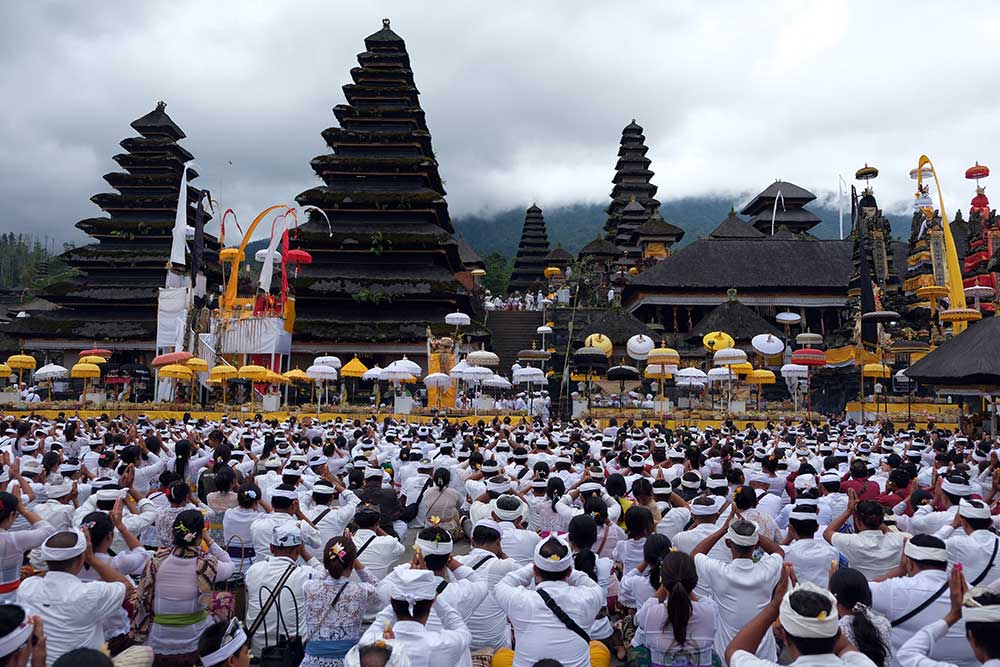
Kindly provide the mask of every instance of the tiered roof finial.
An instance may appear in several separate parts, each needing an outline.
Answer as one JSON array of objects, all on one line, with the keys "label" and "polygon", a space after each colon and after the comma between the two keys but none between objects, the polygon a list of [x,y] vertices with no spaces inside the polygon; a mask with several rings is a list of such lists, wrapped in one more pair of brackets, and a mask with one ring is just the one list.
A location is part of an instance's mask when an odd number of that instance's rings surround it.
[{"label": "tiered roof finial", "polygon": [[382,20],[384,30],[385,29],[390,29],[390,19],[388,18],[383,18]]}]

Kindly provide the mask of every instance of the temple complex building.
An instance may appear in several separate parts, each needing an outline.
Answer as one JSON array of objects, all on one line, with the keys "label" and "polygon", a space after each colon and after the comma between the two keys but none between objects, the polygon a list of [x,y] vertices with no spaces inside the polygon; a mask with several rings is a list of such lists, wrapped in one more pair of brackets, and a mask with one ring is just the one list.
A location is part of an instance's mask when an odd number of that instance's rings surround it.
[{"label": "temple complex building", "polygon": [[[139,135],[121,141],[124,151],[113,158],[122,170],[109,173],[103,177],[116,192],[95,195],[90,199],[107,215],[83,220],[75,225],[94,241],[68,251],[61,256],[74,271],[72,277],[46,288],[36,296],[55,305],[53,309],[33,311],[26,317],[15,318],[7,328],[8,335],[20,339],[24,349],[47,351],[50,358],[58,359],[60,351],[74,354],[95,344],[115,351],[115,361],[128,361],[153,356],[156,338],[158,289],[165,287],[184,163],[194,160],[192,154],[178,143],[185,135],[168,114],[162,101],[155,109],[130,124]],[[218,281],[218,240],[205,234],[202,247],[197,250],[203,268],[207,270],[209,292]],[[187,184],[188,226],[194,228],[196,207],[204,192]],[[199,176],[194,169],[187,168],[188,180]],[[189,238],[189,250],[196,250]]]},{"label": "temple complex building", "polygon": [[657,187],[651,183],[654,172],[649,169],[651,161],[646,155],[648,151],[642,129],[633,119],[623,130],[613,179],[612,200],[607,209],[607,220],[604,227],[606,238],[632,259],[637,261],[641,250],[633,244],[633,232],[659,209],[660,203],[655,198]]},{"label": "temple complex building", "polygon": [[446,314],[459,310],[477,319],[481,318],[472,268],[465,264],[451,221],[440,174],[403,39],[392,31],[387,18],[381,30],[365,38],[365,51],[358,55],[358,66],[350,71],[352,82],[343,87],[346,103],[333,108],[339,125],[321,132],[330,151],[313,159],[311,166],[323,183],[298,195],[299,204],[320,207],[333,225],[314,212],[300,231],[300,244],[312,254],[313,262],[303,268],[294,283],[296,306],[293,352],[303,354],[316,352],[342,354],[361,352],[394,356],[426,354],[429,329],[444,331]]},{"label": "temple complex building", "polygon": [[[976,193],[970,204],[968,228],[967,247],[962,264],[964,286],[971,299],[978,299],[984,315],[995,314],[998,285],[996,267],[991,268],[990,263],[1000,250],[1000,219],[990,205],[984,186],[980,185],[979,180],[989,175],[989,168],[977,163],[966,171],[966,178],[976,179]],[[961,212],[956,213],[956,221]]]},{"label": "temple complex building", "polygon": [[549,253],[549,245],[545,223],[542,210],[533,204],[527,210],[519,244],[508,289],[511,292],[524,292],[538,288],[546,282],[544,271],[547,265],[547,257]]},{"label": "temple complex building", "polygon": [[816,198],[814,194],[794,184],[777,180],[757,195],[740,211],[741,215],[750,216],[749,224],[763,234],[772,235],[783,227],[787,229],[793,234],[807,232],[821,221],[819,217],[804,207]]}]

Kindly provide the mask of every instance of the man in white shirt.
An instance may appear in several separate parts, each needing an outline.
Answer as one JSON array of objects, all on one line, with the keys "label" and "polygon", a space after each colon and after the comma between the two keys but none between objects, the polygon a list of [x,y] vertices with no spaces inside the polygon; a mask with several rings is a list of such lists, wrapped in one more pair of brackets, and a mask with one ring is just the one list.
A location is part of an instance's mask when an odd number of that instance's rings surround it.
[{"label": "man in white shirt", "polygon": [[935,536],[944,540],[950,564],[962,563],[963,569],[971,587],[991,585],[1000,578],[1000,538],[991,529],[993,524],[990,507],[981,500],[969,500],[961,499],[956,517],[951,524],[943,527],[936,532]]},{"label": "man in white shirt", "polygon": [[817,506],[813,505],[796,505],[788,516],[788,537],[792,540],[784,546],[785,561],[794,566],[798,583],[810,582],[822,588],[826,588],[829,582],[829,575],[831,563],[839,562],[839,552],[823,539],[816,538],[815,534],[819,527]]},{"label": "man in white shirt", "polygon": [[526,507],[520,499],[512,495],[504,495],[490,502],[492,520],[497,522],[501,528],[501,544],[503,551],[520,565],[525,565],[532,562],[536,545],[541,541],[539,534],[522,528]]},{"label": "man in white shirt", "polygon": [[[106,619],[120,609],[125,597],[133,587],[130,581],[114,569],[107,560],[96,559],[85,535],[78,531],[61,531],[48,537],[42,547],[42,557],[46,562],[49,571],[45,577],[31,577],[23,581],[17,592],[17,603],[33,614],[39,615],[44,623],[47,648],[46,667],[50,667],[62,655],[73,649],[82,647],[100,649],[105,640],[103,625]],[[99,574],[104,581],[83,582],[77,576],[85,562]]]},{"label": "man in white shirt", "polygon": [[[734,519],[734,512],[723,526],[700,543],[692,552],[699,578],[699,587],[703,582],[706,591],[715,601],[718,607],[719,624],[715,644],[717,654],[723,655],[729,642],[741,628],[769,603],[771,594],[781,575],[784,551],[777,544],[759,533],[757,525],[750,521]],[[757,648],[757,655],[767,660],[777,661],[777,648],[772,635],[767,634]],[[724,538],[733,560],[728,563],[716,560],[708,555],[712,548]],[[758,546],[767,553],[756,564],[751,558]]]},{"label": "man in white shirt", "polygon": [[[948,553],[942,540],[929,535],[916,535],[905,544],[903,563],[891,572],[885,580],[871,583],[872,609],[886,616],[893,624],[890,636],[891,646],[894,654],[920,629],[945,616],[950,608],[947,571]],[[936,642],[933,653],[929,657],[935,660],[948,662],[963,667],[974,667],[978,664],[966,639],[964,623],[960,621],[950,627],[945,637]]]},{"label": "man in white shirt", "polygon": [[[871,581],[882,577],[897,567],[906,537],[904,533],[890,531],[885,527],[883,508],[874,501],[857,502],[855,493],[852,489],[849,493],[849,503],[844,512],[825,529],[823,537],[846,558],[852,568],[858,570]],[[853,515],[855,533],[838,533]]]},{"label": "man in white shirt", "polygon": [[283,484],[275,488],[272,494],[272,512],[264,514],[252,523],[250,530],[255,552],[254,563],[262,562],[268,558],[274,528],[279,525],[289,523],[298,525],[301,531],[303,544],[311,553],[321,554],[323,545],[320,540],[319,532],[311,525],[299,508],[298,494],[291,486]]},{"label": "man in white shirt", "polygon": [[354,519],[358,529],[351,535],[358,550],[357,558],[371,575],[381,580],[385,577],[405,551],[405,547],[399,540],[383,531],[380,526],[380,511],[378,505],[364,504],[357,508]]},{"label": "man in white shirt", "polygon": [[[266,613],[261,628],[252,636],[251,649],[253,654],[259,656],[263,646],[276,644],[280,635],[303,636],[305,631],[303,615],[296,610],[296,601],[303,600],[303,586],[306,581],[324,576],[325,572],[321,563],[303,550],[301,529],[295,523],[284,523],[274,526],[270,543],[270,554],[264,561],[256,562],[248,568],[245,574],[247,597],[246,622],[248,626],[254,623],[261,612],[262,605],[277,592],[275,599]],[[274,589],[284,577],[284,583],[279,592]],[[301,566],[300,559],[307,564]],[[286,579],[284,573],[290,570]]]},{"label": "man in white shirt", "polygon": [[[354,516],[355,510],[361,501],[355,493],[347,488],[335,477],[331,475],[327,478],[317,480],[312,487],[313,508],[306,513],[309,520],[319,533],[320,539],[320,544],[325,546],[331,538],[343,535],[346,528]],[[341,504],[336,504],[334,493],[339,494]]]},{"label": "man in white shirt", "polygon": [[[471,636],[462,616],[437,594],[443,581],[429,570],[409,568],[400,572],[390,594],[390,605],[386,612],[385,623],[372,623],[359,642],[364,645],[373,643],[380,638],[395,639],[408,657],[411,667],[439,667],[458,664],[464,655],[468,654]],[[435,631],[425,627],[432,609],[436,612],[444,629]],[[389,629],[383,630],[388,625]]]},{"label": "man in white shirt", "polygon": [[840,629],[836,600],[831,593],[807,582],[787,592],[790,573],[783,574],[773,597],[760,613],[746,623],[729,644],[725,656],[729,667],[779,667],[776,660],[755,656],[755,651],[777,620],[785,639],[786,649],[794,667],[874,667],[874,663],[843,638]]},{"label": "man in white shirt", "polygon": [[[717,524],[723,503],[720,497],[713,497],[701,496],[692,501],[688,508],[692,522],[692,526],[686,530],[676,533],[672,540],[672,545],[680,551],[691,554],[698,545],[715,532],[718,528]],[[714,545],[709,553],[711,557],[721,562],[730,562],[732,559],[731,552],[720,542]],[[707,595],[708,591],[700,580],[698,586],[698,595]],[[668,512],[668,517],[684,508],[676,508]],[[664,519],[660,525],[666,525]],[[657,532],[661,532],[658,525]]]},{"label": "man in white shirt", "polygon": [[[590,641],[586,629],[591,627],[597,614],[606,602],[602,588],[584,573],[572,570],[573,554],[568,542],[551,535],[536,547],[532,563],[508,574],[496,584],[493,595],[498,605],[510,619],[517,640],[513,656],[513,667],[531,667],[541,659],[556,657],[564,667],[610,666],[610,653],[602,643]],[[509,649],[500,649],[495,659],[509,659]]]},{"label": "man in white shirt", "polygon": [[473,653],[483,653],[491,655],[500,648],[510,647],[511,641],[510,630],[506,615],[496,602],[492,594],[498,582],[505,576],[519,567],[517,562],[507,557],[501,547],[501,537],[502,529],[498,523],[487,519],[477,523],[472,530],[471,537],[472,548],[467,555],[458,557],[459,561],[475,570],[473,577],[486,583],[490,593],[467,619],[467,624],[472,636],[471,649]]}]

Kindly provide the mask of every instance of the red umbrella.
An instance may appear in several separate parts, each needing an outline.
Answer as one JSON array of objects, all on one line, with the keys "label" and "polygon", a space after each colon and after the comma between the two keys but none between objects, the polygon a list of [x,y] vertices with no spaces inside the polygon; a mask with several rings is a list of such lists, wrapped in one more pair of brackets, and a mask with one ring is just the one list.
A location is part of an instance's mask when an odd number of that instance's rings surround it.
[{"label": "red umbrella", "polygon": [[824,366],[826,363],[826,356],[824,351],[814,348],[805,347],[793,351],[791,358],[791,363],[801,365],[807,367],[807,418],[811,412],[811,368],[815,366]]},{"label": "red umbrella", "polygon": [[301,249],[292,249],[287,251],[284,257],[286,263],[293,264],[296,268],[295,277],[297,277],[299,264],[300,265],[312,264],[312,257],[310,253]]},{"label": "red umbrella", "polygon": [[188,352],[182,351],[163,354],[156,357],[152,360],[151,365],[152,367],[157,368],[172,364],[182,364],[193,357],[194,355]]},{"label": "red umbrella", "polygon": [[966,170],[965,175],[966,179],[973,179],[977,180],[981,178],[985,178],[990,175],[990,171],[987,165],[981,165],[977,162],[976,164]]},{"label": "red umbrella", "polygon": [[112,355],[112,351],[107,349],[99,348],[90,349],[82,350],[79,354],[80,357],[87,356],[98,356],[108,358]]}]

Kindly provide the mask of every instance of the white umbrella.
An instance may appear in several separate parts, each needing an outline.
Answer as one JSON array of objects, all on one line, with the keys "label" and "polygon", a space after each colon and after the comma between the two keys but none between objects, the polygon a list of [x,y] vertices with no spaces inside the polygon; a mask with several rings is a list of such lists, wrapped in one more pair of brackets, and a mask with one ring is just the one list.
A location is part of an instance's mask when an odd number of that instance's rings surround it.
[{"label": "white umbrella", "polygon": [[536,328],[536,333],[544,335],[551,334],[553,330],[549,325],[543,325]]},{"label": "white umbrella", "polygon": [[671,364],[649,364],[645,367],[645,371],[648,377],[662,377],[666,375],[675,375],[678,371],[677,365]]},{"label": "white umbrella", "polygon": [[315,380],[336,380],[338,376],[336,369],[330,366],[313,364],[306,369],[306,376]]},{"label": "white umbrella", "polygon": [[494,376],[494,372],[485,367],[477,366],[467,368],[461,379],[470,384],[478,384]]},{"label": "white umbrella", "polygon": [[470,367],[466,361],[463,358],[459,363],[452,367],[452,369],[448,372],[451,377],[459,380],[463,379],[463,375],[466,370]]},{"label": "white umbrella", "polygon": [[495,374],[494,376],[483,381],[483,386],[492,388],[507,389],[511,388],[511,383],[505,378]]},{"label": "white umbrella", "polygon": [[764,355],[769,356],[780,354],[784,349],[784,343],[781,339],[777,338],[771,334],[760,334],[753,337],[751,341],[752,346],[755,350]]},{"label": "white umbrella", "polygon": [[629,356],[633,359],[639,361],[646,360],[650,351],[655,348],[655,341],[650,337],[643,334],[638,334],[629,338],[626,344],[626,349]]},{"label": "white umbrella", "polygon": [[399,367],[393,368],[391,364],[382,370],[379,376],[380,380],[398,383],[416,377],[407,370]]},{"label": "white umbrella", "polygon": [[484,350],[477,350],[468,354],[466,360],[469,365],[474,366],[497,366],[499,363],[499,357],[495,353]]},{"label": "white umbrella", "polygon": [[[258,250],[255,254],[255,260],[259,263],[263,263],[267,258],[268,250],[266,247]],[[282,258],[281,253],[275,252],[272,257],[272,264],[280,264]]]},{"label": "white umbrella", "polygon": [[775,318],[777,322],[783,325],[792,325],[797,324],[801,321],[801,317],[799,314],[789,311],[784,311],[777,314]]},{"label": "white umbrella", "polygon": [[542,383],[546,381],[545,375],[541,368],[528,367],[524,367],[514,371],[513,376],[513,382],[520,384],[525,384]]},{"label": "white umbrella", "polygon": [[383,369],[379,366],[375,365],[365,372],[362,376],[362,380],[367,381],[376,381],[380,379],[380,376]]},{"label": "white umbrella", "polygon": [[48,364],[35,371],[34,376],[34,380],[43,381],[66,377],[68,376],[69,372],[66,368],[55,364]]},{"label": "white umbrella", "polygon": [[719,367],[717,368],[713,368],[708,371],[707,378],[710,383],[731,381],[736,379],[735,373],[732,373],[728,367]]},{"label": "white umbrella", "polygon": [[335,369],[340,369],[342,364],[338,356],[320,356],[315,358],[313,364],[316,365],[323,365],[331,367]]},{"label": "white umbrella", "polygon": [[[715,351],[713,357],[713,362],[715,366],[727,366],[741,364],[747,362],[747,355],[743,350],[736,348],[728,348]],[[709,375],[711,378],[711,371]]]},{"label": "white umbrella", "polygon": [[461,326],[467,326],[471,324],[471,320],[470,316],[459,311],[447,314],[445,318],[445,322],[450,325],[458,327]]},{"label": "white umbrella", "polygon": [[432,388],[443,388],[451,385],[452,379],[448,374],[442,373],[433,373],[426,376],[423,381],[426,386]]},{"label": "white umbrella", "polygon": [[808,374],[808,367],[802,365],[789,363],[782,366],[780,370],[782,377],[786,378],[806,378]]},{"label": "white umbrella", "polygon": [[707,374],[699,369],[691,367],[680,369],[675,375],[675,383],[682,383],[699,382],[704,383],[707,379]]},{"label": "white umbrella", "polygon": [[422,376],[422,370],[420,366],[414,362],[410,360],[405,356],[401,359],[391,363],[385,368],[395,368],[408,370],[410,375],[417,377]]}]

